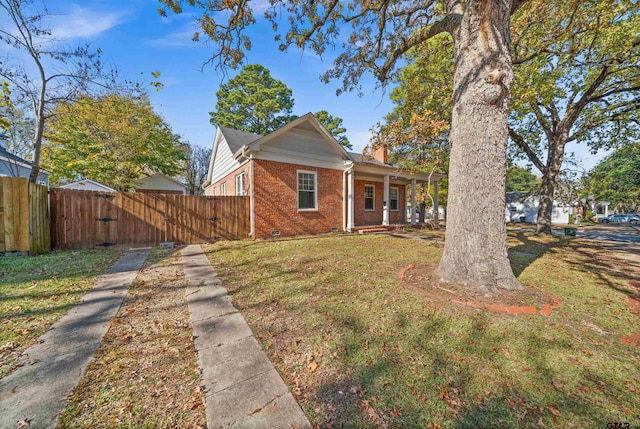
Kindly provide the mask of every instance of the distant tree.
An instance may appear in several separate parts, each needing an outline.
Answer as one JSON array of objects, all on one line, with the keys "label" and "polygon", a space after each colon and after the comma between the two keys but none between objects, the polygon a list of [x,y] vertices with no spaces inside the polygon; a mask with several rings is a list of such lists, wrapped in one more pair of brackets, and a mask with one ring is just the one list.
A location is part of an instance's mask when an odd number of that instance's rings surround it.
[{"label": "distant tree", "polygon": [[321,110],[313,114],[318,120],[331,135],[344,147],[348,149],[352,149],[353,148],[346,135],[346,129],[343,125],[343,119],[339,117],[335,117],[331,115],[325,110]]},{"label": "distant tree", "polygon": [[202,185],[206,179],[208,171],[209,164],[211,157],[211,149],[207,149],[202,147],[189,144],[186,149],[186,158],[184,164],[184,182],[187,186],[187,190],[190,195],[201,195],[204,191]]},{"label": "distant tree", "polygon": [[8,130],[10,126],[9,118],[8,117],[12,108],[12,102],[10,98],[9,82],[5,81],[0,84],[0,132]]},{"label": "distant tree", "polygon": [[[6,123],[5,131],[0,131],[4,136],[3,144],[5,145],[7,151],[17,156],[26,160],[31,160],[33,153],[33,146],[32,148],[33,139],[34,121],[30,116],[25,113],[25,109],[12,103],[0,107],[0,114]],[[18,178],[22,169],[16,162],[8,162],[7,164],[12,175]]]},{"label": "distant tree", "polygon": [[640,107],[640,9],[636,0],[572,0],[562,1],[530,0],[512,26],[513,43],[512,54],[516,75],[509,131],[510,137],[524,156],[542,173],[537,232],[551,234],[552,203],[561,172],[566,145],[571,142],[587,144],[593,152],[605,146],[620,146],[636,141],[640,134],[638,115]]},{"label": "distant tree", "polygon": [[294,103],[291,90],[282,82],[272,77],[269,70],[261,65],[255,64],[244,66],[241,72],[220,87],[216,94],[217,98],[216,110],[210,113],[210,122],[215,125],[224,126],[243,131],[264,135],[276,130],[289,122],[292,118],[291,114]]},{"label": "distant tree", "polygon": [[39,11],[34,5],[33,0],[0,0],[0,9],[6,11],[7,24],[0,28],[0,40],[5,47],[14,51],[0,62],[0,76],[10,82],[12,92],[18,102],[28,102],[33,110],[34,125],[32,167],[30,182],[36,182],[40,168],[40,158],[45,122],[57,102],[72,99],[78,92],[85,91],[94,83],[106,79],[99,57],[99,52],[91,52],[88,45],[70,49],[64,48],[46,26],[46,22],[51,15],[46,9]]},{"label": "distant tree", "polygon": [[640,206],[640,144],[636,143],[635,145],[625,150],[617,150],[602,161],[587,175],[588,186],[594,197],[595,201],[607,201],[611,203],[611,207],[621,211],[637,211]]},{"label": "distant tree", "polygon": [[121,191],[130,191],[138,180],[153,172],[157,172],[171,176],[179,174],[185,155],[185,149],[177,135],[173,134],[170,127],[153,109],[147,97],[134,97],[118,94],[110,94],[96,98],[85,95],[80,96],[78,101],[59,103],[47,125],[48,131],[46,135],[48,143],[43,149],[43,164],[51,173],[51,181],[56,184],[63,180],[73,180],[81,178],[88,178],[98,181]]},{"label": "distant tree", "polygon": [[506,186],[506,192],[513,192],[515,191],[532,193],[537,191],[540,186],[540,179],[532,173],[530,167],[526,168],[511,164],[507,167]]}]

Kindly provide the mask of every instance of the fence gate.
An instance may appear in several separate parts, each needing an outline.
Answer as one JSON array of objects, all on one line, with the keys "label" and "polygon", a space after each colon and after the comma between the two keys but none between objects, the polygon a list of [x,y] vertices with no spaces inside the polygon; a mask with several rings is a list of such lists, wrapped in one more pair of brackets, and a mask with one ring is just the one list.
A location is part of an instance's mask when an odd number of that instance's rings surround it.
[{"label": "fence gate", "polygon": [[117,246],[124,247],[157,245],[162,242],[173,242],[177,245],[207,243],[222,239],[229,240],[247,238],[249,233],[249,198],[232,196],[215,197],[159,194],[98,192],[53,188],[50,193],[52,229],[52,244],[55,249],[72,249]]}]

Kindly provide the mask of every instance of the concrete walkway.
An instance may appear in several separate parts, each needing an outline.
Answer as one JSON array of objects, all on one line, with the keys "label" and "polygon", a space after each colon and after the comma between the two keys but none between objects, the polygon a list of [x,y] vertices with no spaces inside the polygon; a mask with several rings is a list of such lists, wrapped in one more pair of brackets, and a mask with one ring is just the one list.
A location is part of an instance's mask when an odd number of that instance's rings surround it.
[{"label": "concrete walkway", "polygon": [[116,315],[131,283],[149,253],[149,249],[135,249],[127,252],[110,270],[107,274],[99,277],[94,286],[83,298],[81,302],[75,306],[52,326],[50,330],[40,337],[39,343],[26,350],[19,361],[23,365],[12,373],[0,380],[0,428],[18,428],[20,421],[29,422],[29,427],[39,429],[56,427],[65,397],[70,394],[86,371],[87,366],[108,329],[112,318]]},{"label": "concrete walkway", "polygon": [[268,358],[262,350],[243,317],[232,305],[231,300],[199,245],[191,245],[182,250],[184,271],[188,284],[186,292],[198,361],[202,372],[205,395],[207,425],[209,429],[226,427],[239,428],[311,428],[310,423]]}]

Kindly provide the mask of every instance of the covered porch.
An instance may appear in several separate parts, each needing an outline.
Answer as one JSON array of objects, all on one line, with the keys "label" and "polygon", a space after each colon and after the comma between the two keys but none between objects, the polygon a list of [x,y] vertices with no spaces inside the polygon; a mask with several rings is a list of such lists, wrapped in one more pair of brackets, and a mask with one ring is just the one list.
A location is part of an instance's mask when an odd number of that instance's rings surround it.
[{"label": "covered porch", "polygon": [[418,185],[427,184],[433,186],[433,206],[435,215],[434,222],[438,223],[438,182],[443,176],[439,174],[417,173],[399,170],[397,166],[363,163],[353,163],[344,173],[343,224],[345,231],[352,232],[360,227],[371,226],[388,227],[392,225],[409,224],[416,225],[418,221],[418,204],[416,200]]}]

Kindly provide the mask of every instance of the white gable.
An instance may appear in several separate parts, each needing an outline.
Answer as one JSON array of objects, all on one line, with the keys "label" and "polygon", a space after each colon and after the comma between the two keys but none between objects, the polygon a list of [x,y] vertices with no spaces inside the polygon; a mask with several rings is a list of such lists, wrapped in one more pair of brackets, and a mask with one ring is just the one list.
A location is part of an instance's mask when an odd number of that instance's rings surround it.
[{"label": "white gable", "polygon": [[307,114],[299,119],[253,143],[249,146],[254,153],[256,158],[263,159],[268,159],[291,163],[324,166],[331,168],[342,168],[345,161],[351,159],[345,151],[311,114]]},{"label": "white gable", "polygon": [[220,180],[241,166],[240,162],[236,160],[224,137],[218,128],[216,135],[216,138],[212,152],[212,156],[208,174],[208,179],[210,183],[214,183]]}]

